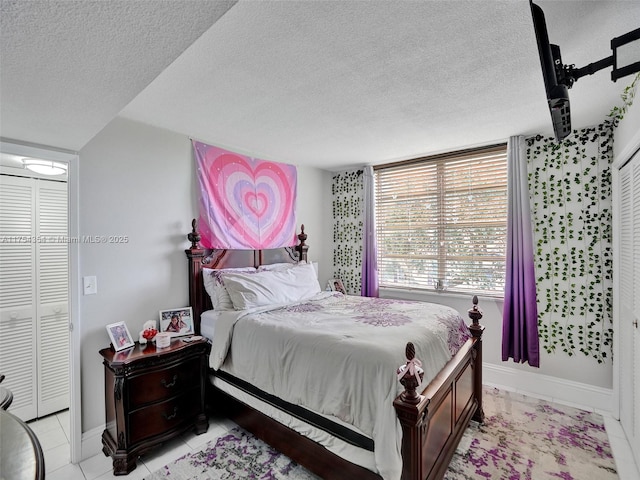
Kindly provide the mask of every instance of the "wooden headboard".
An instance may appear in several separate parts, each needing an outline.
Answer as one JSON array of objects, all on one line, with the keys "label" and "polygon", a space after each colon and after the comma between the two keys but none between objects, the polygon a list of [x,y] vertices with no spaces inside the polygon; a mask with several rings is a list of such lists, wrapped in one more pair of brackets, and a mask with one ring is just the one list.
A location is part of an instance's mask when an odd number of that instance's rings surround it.
[{"label": "wooden headboard", "polygon": [[192,246],[185,251],[188,259],[189,303],[193,310],[194,328],[196,334],[200,334],[200,318],[202,313],[212,308],[211,300],[204,288],[202,268],[228,268],[266,265],[276,263],[295,263],[299,261],[307,261],[307,255],[308,247],[305,242],[307,237],[304,231],[304,225],[301,226],[301,233],[297,235],[299,242],[296,246],[275,249],[261,250],[204,249],[199,246],[200,236],[197,231],[197,221],[192,219],[192,230],[187,236]]}]

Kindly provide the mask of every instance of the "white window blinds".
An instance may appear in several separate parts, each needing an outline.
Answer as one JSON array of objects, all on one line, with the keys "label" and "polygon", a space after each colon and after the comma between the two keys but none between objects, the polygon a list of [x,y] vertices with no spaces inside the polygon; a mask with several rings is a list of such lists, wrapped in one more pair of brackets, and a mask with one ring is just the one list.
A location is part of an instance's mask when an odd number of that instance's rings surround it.
[{"label": "white window blinds", "polygon": [[506,145],[492,147],[443,155],[376,168],[376,211],[379,279],[381,287],[391,287],[444,290],[498,296],[503,296],[505,276],[507,196],[507,174]]}]

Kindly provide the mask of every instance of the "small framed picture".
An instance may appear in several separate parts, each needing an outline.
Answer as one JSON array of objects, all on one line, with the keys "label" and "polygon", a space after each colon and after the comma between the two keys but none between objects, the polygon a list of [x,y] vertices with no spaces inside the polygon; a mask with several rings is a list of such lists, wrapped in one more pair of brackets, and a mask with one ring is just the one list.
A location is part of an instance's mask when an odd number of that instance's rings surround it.
[{"label": "small framed picture", "polygon": [[329,280],[329,286],[332,291],[337,291],[346,295],[347,293],[345,288],[341,279],[337,278],[334,278]]},{"label": "small framed picture", "polygon": [[118,323],[113,323],[106,326],[107,331],[111,340],[111,342],[115,351],[123,350],[131,347],[135,345],[135,343],[131,336],[125,323],[123,322],[116,322]]},{"label": "small framed picture", "polygon": [[172,336],[189,335],[194,334],[193,319],[192,308],[189,307],[166,310],[159,311],[160,323],[160,331],[171,333]]}]

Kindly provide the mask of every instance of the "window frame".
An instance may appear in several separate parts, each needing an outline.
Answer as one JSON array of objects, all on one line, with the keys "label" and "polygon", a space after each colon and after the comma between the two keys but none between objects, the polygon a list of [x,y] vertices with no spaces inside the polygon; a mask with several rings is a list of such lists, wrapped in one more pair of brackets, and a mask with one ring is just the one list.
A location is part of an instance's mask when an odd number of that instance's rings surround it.
[{"label": "window frame", "polygon": [[[379,227],[376,233],[378,246],[377,259],[380,288],[458,294],[476,293],[483,296],[503,298],[506,272],[508,188],[507,181],[507,143],[502,143],[488,146],[451,152],[381,165],[374,166],[376,214],[376,223],[380,226],[379,198],[381,194],[380,177],[385,170],[391,174],[414,168],[424,167],[424,178],[430,179],[432,185],[438,185],[436,190],[407,196],[406,198],[431,197],[436,199],[437,205],[434,209],[436,221],[426,225],[436,231],[435,240],[437,255],[423,253],[414,257],[436,263],[437,276],[433,286],[427,285],[429,274],[422,278],[418,274],[418,280],[426,280],[421,284],[411,285],[401,282],[385,281],[382,269],[386,262],[382,258],[394,258],[388,254],[383,256],[380,247],[383,241]],[[487,262],[488,269],[501,274],[501,280],[497,281],[493,278],[488,278],[487,283],[495,282],[491,288],[480,284],[463,286],[459,285],[447,286],[446,279],[454,270],[451,262],[457,260],[448,252],[451,240],[447,240],[447,234],[464,232],[463,227],[452,229],[445,219],[449,211],[446,205],[446,198],[453,190],[461,188],[455,180],[451,181],[445,171],[447,167],[455,169],[455,162],[482,162],[492,158],[491,167],[499,167],[494,178],[498,183],[492,186],[485,176],[477,188],[468,190],[475,194],[490,191],[504,197],[504,202],[499,203],[502,207],[498,214],[503,213],[501,220],[486,221],[486,210],[480,217],[485,222],[471,220],[463,224],[469,227],[485,226],[493,231],[494,236],[488,238],[501,239],[494,244],[484,244],[484,249],[492,254],[467,257],[461,255],[457,259],[467,263],[467,270],[471,277],[474,270],[471,264],[478,261]],[[400,253],[396,257],[410,259],[410,255]],[[482,264],[478,270],[479,276],[484,268]],[[457,201],[452,205],[459,208],[461,204]],[[430,168],[435,170],[434,175],[427,172]],[[389,237],[390,228],[383,232]],[[426,247],[427,243],[416,245]],[[479,243],[471,243],[476,248]],[[502,262],[497,262],[497,258],[502,258]],[[499,235],[502,229],[505,235]],[[492,202],[500,202],[494,198]]]}]

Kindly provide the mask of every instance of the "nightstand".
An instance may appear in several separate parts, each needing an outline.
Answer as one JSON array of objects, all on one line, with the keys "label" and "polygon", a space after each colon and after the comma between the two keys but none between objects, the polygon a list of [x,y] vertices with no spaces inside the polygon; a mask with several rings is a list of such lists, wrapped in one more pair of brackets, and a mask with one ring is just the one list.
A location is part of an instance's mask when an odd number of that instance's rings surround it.
[{"label": "nightstand", "polygon": [[192,428],[198,435],[208,430],[208,421],[205,409],[205,389],[210,346],[205,339],[187,342],[179,338],[172,338],[170,346],[158,349],[151,341],[144,346],[137,343],[132,348],[118,352],[110,348],[100,350],[105,370],[105,399],[106,427],[102,435],[103,453],[113,458],[113,475],[126,475],[136,467],[136,459],[145,452]]}]

